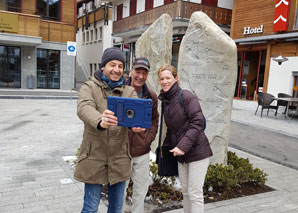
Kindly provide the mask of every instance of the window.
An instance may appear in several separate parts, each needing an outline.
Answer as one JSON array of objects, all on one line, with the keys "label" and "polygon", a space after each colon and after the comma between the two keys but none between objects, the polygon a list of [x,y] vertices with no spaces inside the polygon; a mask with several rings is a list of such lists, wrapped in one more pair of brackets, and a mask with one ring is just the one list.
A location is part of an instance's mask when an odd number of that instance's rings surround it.
[{"label": "window", "polygon": [[102,27],[99,27],[99,39],[97,40],[102,40]]},{"label": "window", "polygon": [[21,7],[20,2],[20,0],[7,0],[7,9],[8,11],[17,12],[21,12],[21,8],[19,7]]},{"label": "window", "polygon": [[117,6],[117,20],[121,20],[123,16],[123,4],[121,4]]},{"label": "window", "polygon": [[37,5],[36,9],[37,11],[37,15],[39,15],[44,19],[58,21],[60,20],[60,0],[37,0],[36,6]]},{"label": "window", "polygon": [[296,9],[296,13],[295,22],[294,29],[297,29],[298,27],[298,5]]},{"label": "window", "polygon": [[174,0],[164,0],[164,5],[174,2]]},{"label": "window", "polygon": [[149,10],[153,8],[153,0],[145,0],[145,11]]},{"label": "window", "polygon": [[202,0],[201,4],[204,5],[217,7],[218,1],[219,0]]},{"label": "window", "polygon": [[82,43],[84,44],[86,40],[85,39],[85,32],[83,32],[82,35]]},{"label": "window", "polygon": [[98,39],[98,30],[99,29],[95,28],[94,32],[95,36],[94,34],[94,40],[97,41]]},{"label": "window", "polygon": [[19,88],[21,87],[21,51],[20,47],[16,47],[4,46],[0,45],[0,87],[4,87]]},{"label": "window", "polygon": [[97,71],[97,65],[98,64],[94,63],[94,72]]},{"label": "window", "polygon": [[92,63],[90,63],[90,76],[94,75],[93,74],[92,69]]},{"label": "window", "polygon": [[298,98],[298,72],[293,72],[294,81],[293,84],[293,97],[294,97]]},{"label": "window", "polygon": [[130,0],[130,13],[129,11],[130,15],[131,16],[136,14],[137,3],[137,0]]},{"label": "window", "polygon": [[37,49],[37,88],[52,89],[59,89],[60,87],[60,51],[56,50],[41,49]]},{"label": "window", "polygon": [[93,40],[93,30],[90,30],[90,42],[94,41]]},{"label": "window", "polygon": [[87,31],[86,34],[86,38],[85,42],[88,43],[89,41],[89,31]]}]

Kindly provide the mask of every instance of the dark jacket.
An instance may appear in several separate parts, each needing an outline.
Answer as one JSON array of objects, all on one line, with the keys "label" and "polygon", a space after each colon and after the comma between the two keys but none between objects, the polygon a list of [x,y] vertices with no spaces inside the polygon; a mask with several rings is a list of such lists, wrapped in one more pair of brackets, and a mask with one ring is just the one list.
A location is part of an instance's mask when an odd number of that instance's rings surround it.
[{"label": "dark jacket", "polygon": [[108,129],[98,130],[98,124],[101,120],[103,111],[107,109],[107,96],[109,95],[113,96],[137,98],[137,95],[133,88],[125,85],[112,89],[96,75],[83,84],[80,90],[77,108],[77,114],[84,123],[83,141],[80,147],[80,154],[79,154],[74,173],[74,178],[79,181],[91,184],[112,184],[128,180],[131,174],[131,157],[129,154],[129,143],[128,132],[130,131],[127,127],[115,126],[110,126]]},{"label": "dark jacket", "polygon": [[187,163],[204,159],[212,156],[212,151],[208,140],[203,130],[204,123],[202,111],[197,97],[193,95],[189,90],[183,90],[182,97],[184,105],[184,109],[179,105],[178,98],[178,93],[181,88],[180,88],[176,82],[166,93],[162,89],[160,93],[159,98],[162,102],[164,106],[164,114],[165,122],[167,126],[167,132],[165,140],[165,143],[171,143],[172,148],[177,147],[185,152],[185,155],[177,157],[177,160],[182,163]]},{"label": "dark jacket", "polygon": [[[153,140],[154,140],[157,133],[158,128],[159,116],[158,109],[157,111],[158,103],[157,95],[154,91],[150,90],[144,83],[143,88],[143,97],[141,98],[148,99],[152,99],[153,101],[152,114],[152,122],[151,127],[150,129],[146,129],[146,131],[138,133],[135,133],[131,131],[129,131],[130,152],[130,153],[132,157],[135,157],[143,155],[149,153],[151,144]],[[131,85],[131,79],[129,79],[127,83],[127,85]]]}]

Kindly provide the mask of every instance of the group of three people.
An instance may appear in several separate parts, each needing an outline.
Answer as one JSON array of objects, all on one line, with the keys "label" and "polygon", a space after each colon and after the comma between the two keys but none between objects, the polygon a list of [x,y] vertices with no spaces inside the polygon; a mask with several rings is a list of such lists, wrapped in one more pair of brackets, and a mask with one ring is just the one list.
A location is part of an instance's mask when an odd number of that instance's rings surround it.
[{"label": "group of three people", "polygon": [[[101,69],[94,73],[93,77],[82,85],[79,95],[77,110],[78,117],[84,122],[84,130],[82,143],[74,174],[74,179],[85,183],[84,194],[84,201],[82,213],[94,213],[98,211],[103,184],[108,186],[108,213],[121,213],[128,180],[131,178],[133,182],[132,213],[144,213],[144,200],[148,189],[149,179],[150,146],[156,135],[158,128],[159,114],[157,109],[159,97],[164,107],[164,115],[167,131],[165,143],[170,142],[173,148],[171,152],[177,157],[179,178],[183,195],[184,212],[203,212],[204,201],[203,196],[203,185],[212,152],[207,138],[203,129],[204,123],[202,111],[197,98],[190,91],[184,90],[182,96],[184,104],[183,110],[178,103],[178,93],[181,89],[178,84],[177,70],[172,65],[165,65],[158,70],[159,82],[162,88],[158,99],[155,92],[147,87],[146,80],[151,67],[149,62],[145,57],[136,58],[130,72],[130,77],[127,82],[123,75],[125,63],[125,58],[119,48],[113,47],[105,50],[102,57]],[[150,129],[135,127],[130,128],[118,126],[117,118],[112,111],[107,109],[107,96],[112,96],[153,99],[152,124]]]}]

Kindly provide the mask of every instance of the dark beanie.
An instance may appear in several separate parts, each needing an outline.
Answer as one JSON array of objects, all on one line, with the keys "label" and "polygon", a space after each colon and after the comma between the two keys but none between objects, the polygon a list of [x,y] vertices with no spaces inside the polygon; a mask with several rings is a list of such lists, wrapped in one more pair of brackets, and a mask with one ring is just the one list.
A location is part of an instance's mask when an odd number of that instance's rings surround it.
[{"label": "dark beanie", "polygon": [[101,68],[105,66],[109,61],[116,60],[121,61],[123,64],[124,67],[125,63],[125,57],[121,50],[119,48],[115,47],[111,47],[106,49],[105,50],[102,57],[101,62]]}]

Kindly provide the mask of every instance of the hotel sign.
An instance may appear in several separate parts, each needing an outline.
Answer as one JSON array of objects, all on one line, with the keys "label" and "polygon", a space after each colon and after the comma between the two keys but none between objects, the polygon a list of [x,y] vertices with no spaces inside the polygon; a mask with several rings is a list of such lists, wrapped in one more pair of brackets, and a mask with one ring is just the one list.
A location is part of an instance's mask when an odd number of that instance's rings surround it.
[{"label": "hotel sign", "polygon": [[259,26],[261,27],[253,27],[255,28],[248,26],[249,27],[244,27],[243,30],[243,35],[258,34],[263,33],[263,25]]},{"label": "hotel sign", "polygon": [[274,32],[285,31],[289,30],[288,29],[288,20],[290,5],[290,0],[276,0],[275,9],[275,15],[273,29]]},{"label": "hotel sign", "polygon": [[0,13],[0,32],[10,32],[17,33],[18,31],[18,15],[12,14]]}]

